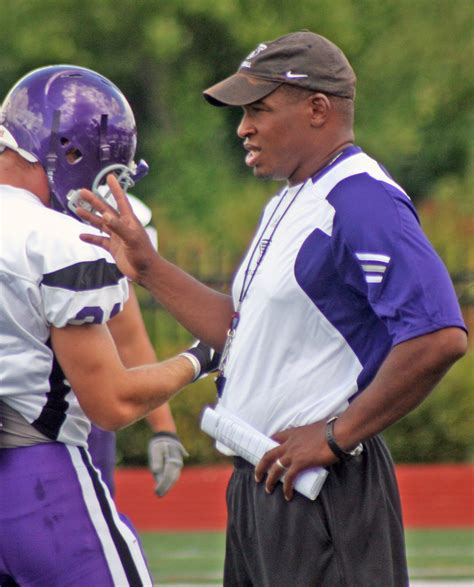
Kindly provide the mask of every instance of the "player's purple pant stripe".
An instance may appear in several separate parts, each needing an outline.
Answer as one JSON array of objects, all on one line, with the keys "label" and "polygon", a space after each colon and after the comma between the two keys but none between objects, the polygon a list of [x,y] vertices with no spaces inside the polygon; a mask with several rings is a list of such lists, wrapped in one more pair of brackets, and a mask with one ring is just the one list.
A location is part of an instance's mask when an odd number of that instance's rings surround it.
[{"label": "player's purple pant stripe", "polygon": [[117,527],[111,512],[110,503],[105,494],[104,487],[100,481],[96,470],[91,464],[84,448],[79,448],[82,459],[90,474],[102,513],[109,529],[114,543],[123,565],[130,587],[141,587],[143,583],[127,544],[124,539],[121,533]]}]

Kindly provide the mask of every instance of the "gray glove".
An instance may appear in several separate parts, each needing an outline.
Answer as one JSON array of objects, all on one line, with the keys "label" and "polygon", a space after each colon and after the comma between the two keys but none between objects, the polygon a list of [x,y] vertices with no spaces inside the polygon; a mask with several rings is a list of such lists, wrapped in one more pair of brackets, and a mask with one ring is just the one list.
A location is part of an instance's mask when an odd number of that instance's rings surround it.
[{"label": "gray glove", "polygon": [[155,491],[157,495],[161,497],[165,495],[178,480],[183,466],[183,457],[188,457],[189,455],[176,434],[169,432],[157,432],[150,441],[148,447],[148,457],[149,467],[156,481]]}]

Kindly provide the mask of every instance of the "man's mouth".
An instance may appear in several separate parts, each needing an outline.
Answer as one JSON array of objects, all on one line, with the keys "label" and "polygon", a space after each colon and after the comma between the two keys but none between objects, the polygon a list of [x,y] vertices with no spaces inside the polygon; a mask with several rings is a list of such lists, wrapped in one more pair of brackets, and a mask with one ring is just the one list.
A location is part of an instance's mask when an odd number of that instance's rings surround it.
[{"label": "man's mouth", "polygon": [[252,167],[255,165],[259,155],[260,151],[260,149],[250,145],[243,147],[248,151],[245,158],[245,162],[247,166]]}]

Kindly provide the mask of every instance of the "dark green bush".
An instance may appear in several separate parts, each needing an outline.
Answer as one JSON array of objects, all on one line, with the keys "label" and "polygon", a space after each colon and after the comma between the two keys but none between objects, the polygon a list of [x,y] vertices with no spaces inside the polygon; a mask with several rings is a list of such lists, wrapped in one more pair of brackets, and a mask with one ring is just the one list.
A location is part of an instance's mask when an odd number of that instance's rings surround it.
[{"label": "dark green bush", "polygon": [[425,401],[417,409],[385,431],[384,436],[390,447],[395,461],[399,463],[465,462],[474,460],[474,427],[473,423],[474,387],[474,354],[472,350],[460,362],[456,364]]}]

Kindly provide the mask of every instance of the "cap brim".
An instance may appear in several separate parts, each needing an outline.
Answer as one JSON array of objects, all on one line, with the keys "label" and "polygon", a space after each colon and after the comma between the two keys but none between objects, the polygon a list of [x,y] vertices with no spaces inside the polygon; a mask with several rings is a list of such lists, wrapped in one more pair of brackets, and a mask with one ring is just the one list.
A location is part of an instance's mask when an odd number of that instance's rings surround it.
[{"label": "cap brim", "polygon": [[261,99],[268,95],[280,86],[281,82],[262,79],[240,72],[238,72],[233,75],[214,85],[203,92],[204,98],[211,104],[215,106],[245,106]]}]

